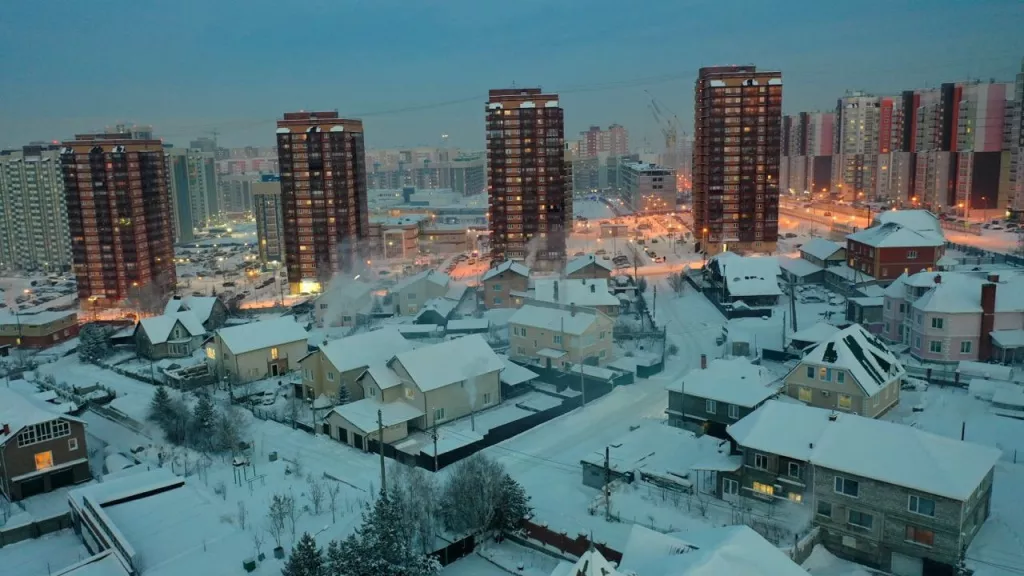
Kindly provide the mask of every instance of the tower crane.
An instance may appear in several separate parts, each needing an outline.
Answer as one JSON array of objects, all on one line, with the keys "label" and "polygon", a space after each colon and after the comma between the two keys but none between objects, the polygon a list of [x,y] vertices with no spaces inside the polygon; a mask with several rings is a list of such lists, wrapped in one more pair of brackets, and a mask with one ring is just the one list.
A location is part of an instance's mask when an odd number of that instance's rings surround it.
[{"label": "tower crane", "polygon": [[664,136],[665,146],[665,152],[662,163],[667,167],[677,170],[677,177],[682,177],[687,183],[689,180],[689,163],[686,152],[680,148],[680,138],[685,142],[688,134],[682,129],[677,115],[669,109],[648,91],[644,90],[651,99],[649,107]]}]

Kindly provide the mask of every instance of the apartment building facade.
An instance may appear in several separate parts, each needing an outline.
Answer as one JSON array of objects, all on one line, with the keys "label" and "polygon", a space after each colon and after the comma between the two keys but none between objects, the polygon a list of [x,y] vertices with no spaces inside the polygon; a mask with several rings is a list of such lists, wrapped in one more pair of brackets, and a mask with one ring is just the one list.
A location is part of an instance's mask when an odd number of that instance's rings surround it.
[{"label": "apartment building facade", "polygon": [[702,249],[709,254],[725,250],[768,252],[775,250],[778,234],[779,161],[781,154],[782,75],[778,72],[759,71],[753,66],[727,66],[700,69],[695,89],[695,133],[693,159],[693,183],[695,236],[702,237]]},{"label": "apartment building facade", "polygon": [[276,262],[282,262],[284,258],[284,237],[280,177],[275,175],[263,175],[260,181],[252,184],[253,210],[257,226],[257,236],[260,258],[263,263]]},{"label": "apartment building facade", "polygon": [[571,195],[568,183],[564,144],[564,113],[556,94],[545,94],[538,88],[520,89],[491,89],[486,107],[486,130],[488,162],[489,218],[491,233],[491,262],[534,258],[533,267],[542,270],[558,270],[564,265],[566,241],[571,225]]},{"label": "apartment building facade", "polygon": [[220,193],[214,153],[191,149],[173,148],[167,151],[167,158],[170,181],[170,190],[173,200],[172,204],[175,226],[175,238],[177,242],[188,242],[194,239],[194,230],[206,228],[219,219],[221,212]]},{"label": "apartment building facade", "polygon": [[612,124],[606,129],[596,126],[592,126],[586,131],[580,133],[580,144],[578,154],[582,157],[597,157],[601,152],[616,156],[629,154],[628,137],[628,130],[620,124]]},{"label": "apartment building facade", "polygon": [[65,271],[71,268],[71,244],[58,145],[30,145],[17,150],[0,151],[0,268],[11,270]]},{"label": "apartment building facade", "polygon": [[291,112],[278,121],[277,138],[280,167],[285,262],[291,293],[320,292],[335,271],[351,270],[364,259],[361,244],[369,233],[363,127],[361,121],[340,118],[337,112]]},{"label": "apartment building facade", "polygon": [[625,195],[628,199],[634,212],[642,214],[674,212],[676,208],[676,185],[675,170],[654,164],[637,162],[624,164],[622,174],[625,191]]}]

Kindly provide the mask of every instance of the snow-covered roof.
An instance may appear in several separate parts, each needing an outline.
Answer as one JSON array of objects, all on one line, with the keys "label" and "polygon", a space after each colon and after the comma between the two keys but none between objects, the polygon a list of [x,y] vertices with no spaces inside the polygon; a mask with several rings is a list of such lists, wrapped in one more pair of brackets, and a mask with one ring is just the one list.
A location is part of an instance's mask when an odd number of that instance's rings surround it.
[{"label": "snow-covered roof", "polygon": [[0,432],[0,445],[13,438],[25,427],[59,419],[83,422],[79,419],[59,412],[55,410],[56,406],[23,395],[7,387],[1,387],[0,391],[0,430],[5,423],[9,426],[10,434],[4,435]]},{"label": "snow-covered roof", "polygon": [[457,306],[457,303],[451,300],[444,298],[434,298],[425,302],[421,309],[417,314],[416,318],[418,318],[426,312],[431,311],[436,312],[446,319],[450,316]]},{"label": "snow-covered roof", "polygon": [[909,276],[905,271],[896,279],[891,282],[884,290],[884,296],[897,299],[903,299],[905,296],[905,290],[906,282]]},{"label": "snow-covered roof", "polygon": [[431,268],[411,276],[403,278],[390,288],[391,293],[396,293],[424,279],[443,287],[449,286],[450,279],[447,275],[443,273]]},{"label": "snow-covered roof", "polygon": [[128,576],[130,574],[115,554],[113,549],[109,549],[55,572],[51,572],[53,576]]},{"label": "snow-covered roof", "polygon": [[500,381],[509,386],[514,386],[525,383],[538,377],[538,374],[524,367],[512,362],[505,356],[501,356],[504,367],[500,374]]},{"label": "snow-covered roof", "polygon": [[393,370],[389,368],[386,364],[371,364],[367,369],[365,373],[371,376],[376,384],[383,390],[389,389],[401,385],[402,383],[401,377]]},{"label": "snow-covered roof", "polygon": [[1001,348],[1015,348],[1024,347],[1024,330],[1020,329],[1014,330],[999,330],[991,331],[990,334],[994,343]]},{"label": "snow-covered roof", "polygon": [[888,348],[883,341],[858,324],[853,324],[822,341],[807,353],[796,370],[808,365],[822,366],[845,370],[853,378],[868,397],[873,396],[891,381],[904,375],[905,371],[900,361]]},{"label": "snow-covered roof", "polygon": [[956,500],[964,500],[970,495],[1002,455],[998,449],[952,439],[925,432],[917,428],[847,413],[840,413],[790,402],[770,401],[726,430],[743,447],[789,457],[823,467]]},{"label": "snow-covered roof", "polygon": [[423,392],[434,390],[464,380],[469,381],[478,376],[501,370],[505,366],[481,335],[474,334],[398,354],[396,359],[411,377],[415,385]]},{"label": "snow-covered roof", "polygon": [[991,379],[995,379],[1007,381],[1013,380],[1013,368],[1009,366],[1005,366],[983,362],[967,361],[962,361],[958,363],[956,371],[964,376],[970,376]]},{"label": "snow-covered roof", "polygon": [[592,307],[597,306],[619,306],[619,299],[610,292],[607,279],[576,279],[542,278],[536,280],[534,284],[534,299],[538,301],[566,305],[574,304],[578,306]]},{"label": "snow-covered roof", "polygon": [[187,296],[183,298],[173,298],[169,300],[165,306],[164,314],[169,314],[185,310],[190,310],[200,322],[206,322],[209,318],[218,299],[210,296]]},{"label": "snow-covered roof", "polygon": [[423,416],[423,412],[411,404],[401,400],[385,403],[379,401],[373,398],[364,398],[364,399],[335,407],[333,411],[357,428],[367,433],[378,431],[378,410],[380,411],[384,427],[393,426]]},{"label": "snow-covered roof", "polygon": [[448,332],[486,330],[490,328],[490,321],[486,318],[465,318],[461,319],[451,320],[445,325]]},{"label": "snow-covered roof", "polygon": [[[981,287],[988,282],[986,276],[951,272],[923,272],[911,276],[906,283],[920,287],[932,287],[912,304],[919,311],[951,314],[962,313],[981,313]],[[1010,272],[1001,272],[996,283],[995,312],[1024,312],[1024,276]]]},{"label": "snow-covered roof", "polygon": [[344,372],[386,362],[395,355],[413,349],[415,345],[403,337],[401,333],[394,327],[389,326],[374,331],[362,333],[331,341],[320,347],[321,352],[339,372]]},{"label": "snow-covered roof", "polygon": [[875,222],[882,224],[893,223],[919,232],[931,234],[938,238],[945,239],[939,219],[932,213],[926,210],[893,210],[887,211],[879,212],[875,218]]},{"label": "snow-covered roof", "polygon": [[451,282],[449,285],[448,291],[443,298],[456,302],[456,303],[461,302],[469,287],[465,284],[456,282]]},{"label": "snow-covered roof", "polygon": [[932,233],[919,231],[894,223],[887,223],[868,228],[848,235],[847,239],[876,248],[911,248],[938,247],[944,245],[944,239]]},{"label": "snow-covered roof", "polygon": [[745,257],[737,256],[730,258],[724,258],[719,261],[719,266],[722,276],[725,280],[727,289],[730,295],[735,297],[754,296],[777,296],[782,294],[781,290],[778,285],[778,277],[781,273],[778,261],[771,257]]},{"label": "snow-covered roof", "polygon": [[843,248],[840,244],[821,238],[814,237],[804,243],[799,249],[800,253],[805,253],[813,257],[823,260],[827,259]]},{"label": "snow-covered roof", "polygon": [[681,382],[668,385],[667,389],[689,395],[750,408],[756,406],[776,393],[775,389],[765,385],[768,378],[767,373],[762,367],[752,364],[744,358],[717,359],[710,362],[706,369],[697,368],[692,370],[684,376]]},{"label": "snow-covered roof", "polygon": [[584,268],[589,265],[594,264],[609,271],[615,270],[613,266],[610,262],[599,258],[594,254],[585,254],[570,261],[565,265],[565,274],[570,275]]},{"label": "snow-covered roof", "polygon": [[559,565],[552,574],[552,576],[626,576],[625,573],[616,570],[614,564],[605,559],[597,549],[590,549],[583,554],[575,564],[571,565],[567,572],[563,566]]},{"label": "snow-covered roof", "polygon": [[574,335],[582,335],[597,319],[597,312],[589,310],[578,310],[574,311],[530,305],[525,305],[520,308],[509,318],[508,323]]},{"label": "snow-covered roof", "polygon": [[796,258],[781,256],[777,259],[779,267],[797,277],[804,277],[823,271],[822,267],[802,258]]},{"label": "snow-covered roof", "polygon": [[58,311],[46,310],[35,312],[22,312],[19,314],[13,314],[7,310],[0,312],[0,325],[12,325],[19,324],[23,326],[40,326],[64,319],[70,316],[75,316],[78,312],[73,310],[65,311]]},{"label": "snow-covered roof", "polygon": [[185,310],[152,317],[144,318],[140,321],[139,325],[144,331],[152,344],[162,344],[167,342],[175,326],[180,322],[192,337],[204,335],[206,331],[201,322],[192,311]]},{"label": "snow-covered roof", "polygon": [[279,318],[219,329],[217,333],[228,350],[236,355],[308,339],[308,332],[290,316],[279,317]]},{"label": "snow-covered roof", "polygon": [[513,260],[507,260],[497,266],[490,269],[482,276],[481,280],[486,281],[497,276],[506,271],[511,271],[525,277],[529,277],[530,273],[530,269],[526,266]]},{"label": "snow-covered roof", "polygon": [[838,332],[839,328],[825,322],[819,322],[811,326],[793,333],[790,340],[805,342],[818,343],[828,339]]}]

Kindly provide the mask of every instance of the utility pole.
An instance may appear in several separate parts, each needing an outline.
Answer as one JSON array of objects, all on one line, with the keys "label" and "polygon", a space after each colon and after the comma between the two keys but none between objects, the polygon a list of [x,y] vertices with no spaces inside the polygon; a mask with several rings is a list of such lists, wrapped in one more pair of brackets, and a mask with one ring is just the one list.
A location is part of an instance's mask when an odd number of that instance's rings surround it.
[{"label": "utility pole", "polygon": [[794,286],[792,276],[790,276],[788,284],[790,304],[790,311],[792,330],[795,334],[798,331],[795,300],[794,293]]},{"label": "utility pole", "polygon": [[610,490],[609,486],[610,482],[610,467],[609,463],[610,447],[606,445],[605,452],[604,466],[605,474],[604,491],[606,514],[606,521],[610,521]]},{"label": "utility pole", "polygon": [[378,438],[380,462],[381,486],[382,494],[386,496],[385,458],[384,455],[383,430],[382,410],[378,409]]},{"label": "utility pole", "polygon": [[[657,284],[653,288],[653,294],[651,310],[651,315],[652,323],[656,316],[656,306],[657,288]],[[652,324],[652,329],[655,327]]]}]

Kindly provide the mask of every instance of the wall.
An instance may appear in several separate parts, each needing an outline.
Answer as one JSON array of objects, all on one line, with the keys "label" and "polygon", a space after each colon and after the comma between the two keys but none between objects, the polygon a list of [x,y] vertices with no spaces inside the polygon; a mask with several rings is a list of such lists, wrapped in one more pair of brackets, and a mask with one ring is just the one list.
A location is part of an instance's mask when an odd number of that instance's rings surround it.
[{"label": "wall", "polygon": [[[19,448],[16,434],[0,447],[1,460],[6,467],[2,472],[5,484],[9,478],[25,475],[36,471],[35,454],[51,451],[54,467],[80,459],[88,459],[85,428],[83,423],[69,420],[70,428],[70,435],[33,444]],[[91,476],[87,462],[71,467],[75,483],[87,481]],[[21,493],[18,484],[11,484],[12,500],[20,499]],[[48,476],[53,472],[48,472],[44,474],[45,491],[50,491]],[[71,450],[69,444],[70,439],[77,439],[77,449]]]},{"label": "wall", "polygon": [[[357,434],[364,437],[364,439],[372,439],[376,440],[378,434],[377,429],[370,431],[363,431],[349,422],[336,412],[331,412],[326,419],[330,426],[330,434],[332,438],[339,439],[338,428],[347,430],[347,439],[349,445],[355,446],[353,434]],[[408,434],[407,423],[403,422],[395,425],[384,427],[383,432],[383,438],[385,443],[393,443],[405,438]],[[366,443],[364,443],[362,448],[367,449]]]},{"label": "wall", "polygon": [[[753,489],[753,483],[758,482],[774,486],[779,484],[782,488],[782,492],[775,491],[773,495],[777,498],[799,498],[802,502],[803,496],[810,487],[814,474],[812,468],[804,462],[786,457],[762,452],[744,447],[742,456],[744,465],[740,472],[740,495],[760,500],[768,500],[767,496],[761,497]],[[757,468],[756,463],[758,453],[768,458],[768,468]],[[799,465],[799,476],[793,477],[789,476],[790,462]],[[779,482],[779,477],[790,478],[789,482]],[[724,474],[725,477],[735,477],[735,475]]]},{"label": "wall", "polygon": [[[518,336],[510,323],[509,330],[510,342],[509,355],[524,359],[546,361],[538,356],[536,351],[546,348],[564,350],[568,353],[558,361],[552,361],[553,368],[556,363],[569,362],[579,364],[582,358],[596,357],[600,366],[614,360],[612,332],[613,323],[606,315],[596,315],[597,319],[582,336],[577,336],[526,326],[526,336]],[[593,337],[593,344],[583,347],[582,340]],[[562,336],[562,343],[555,343],[555,336]],[[604,339],[600,338],[603,331]]]},{"label": "wall", "polygon": [[611,271],[597,264],[592,262],[580,269],[566,276],[569,279],[609,279],[611,276]]},{"label": "wall", "polygon": [[[271,347],[267,347],[227,358],[222,359],[228,372],[236,375],[240,381],[251,381],[269,376],[268,363],[271,359]],[[298,361],[308,353],[307,341],[303,339],[298,341],[277,346],[279,359],[287,361],[287,371],[299,367]]]},{"label": "wall", "polygon": [[[516,307],[510,294],[511,291],[524,292],[528,289],[529,278],[516,273],[511,270],[507,270],[483,282],[482,301],[487,309]],[[495,301],[495,297],[501,300]]]},{"label": "wall", "polygon": [[[981,312],[955,314],[914,311],[913,321],[909,323],[911,331],[911,353],[918,358],[940,362],[958,362],[962,360],[976,360],[978,356],[979,338],[981,327]],[[930,344],[934,341],[941,342],[941,351],[932,353]],[[935,328],[931,325],[934,319],[941,319],[943,328]],[[969,352],[961,353],[962,342],[970,342]],[[1019,321],[1013,328],[1020,328]]]},{"label": "wall", "polygon": [[432,281],[425,277],[409,285],[404,287],[393,295],[393,301],[395,305],[395,310],[397,315],[412,315],[418,312],[426,301],[433,298],[446,296],[448,290],[447,286],[442,286]]},{"label": "wall", "polygon": [[[791,397],[799,399],[799,390],[802,386],[812,389],[812,396],[810,405],[828,409],[840,409],[838,403],[840,394],[845,394],[851,396],[851,408],[841,410],[863,415],[864,393],[849,373],[844,370],[832,369],[831,374],[831,381],[821,380],[819,366],[802,363],[786,377],[786,394]],[[814,369],[815,377],[811,378],[807,376],[807,366]],[[838,381],[838,375],[841,371],[844,375],[845,380],[841,385]]]},{"label": "wall", "polygon": [[[500,380],[498,371],[494,371],[475,378],[472,382],[453,384],[426,392],[428,413],[427,412],[428,426],[433,425],[433,410],[444,406],[445,412],[445,422],[468,415],[473,411],[478,411],[485,408],[497,405],[501,401],[500,394]],[[475,384],[475,395],[470,388]],[[485,395],[489,395],[487,404],[485,402]]]},{"label": "wall", "polygon": [[[875,278],[889,280],[897,278],[905,271],[911,274],[921,271],[934,269],[938,260],[945,250],[941,247],[917,247],[915,248],[881,248],[876,251]],[[911,252],[916,252],[916,257],[912,259],[908,258]]]}]

